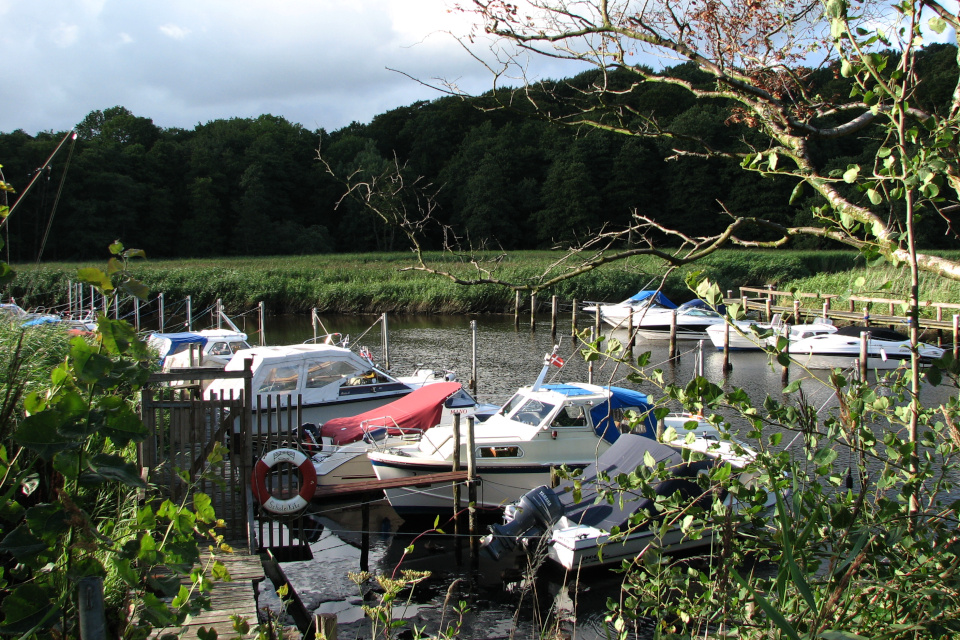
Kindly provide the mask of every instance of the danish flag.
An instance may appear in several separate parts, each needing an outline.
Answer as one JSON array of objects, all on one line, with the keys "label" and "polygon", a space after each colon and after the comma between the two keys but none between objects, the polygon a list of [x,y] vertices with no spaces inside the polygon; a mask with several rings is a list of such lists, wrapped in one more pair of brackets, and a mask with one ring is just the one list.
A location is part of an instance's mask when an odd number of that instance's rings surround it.
[{"label": "danish flag", "polygon": [[358,353],[361,357],[366,359],[372,362],[372,354],[370,350],[365,346],[361,346],[358,351]]},{"label": "danish flag", "polygon": [[564,360],[558,355],[554,353],[549,358],[549,363],[561,369],[564,364]]}]

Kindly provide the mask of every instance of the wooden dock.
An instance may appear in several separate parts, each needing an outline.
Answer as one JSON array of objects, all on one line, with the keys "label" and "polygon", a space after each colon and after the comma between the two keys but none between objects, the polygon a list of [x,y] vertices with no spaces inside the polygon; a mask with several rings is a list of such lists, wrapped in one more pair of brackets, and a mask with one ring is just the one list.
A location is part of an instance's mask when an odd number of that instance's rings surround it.
[{"label": "wooden dock", "polygon": [[462,470],[417,476],[380,480],[374,480],[326,486],[318,486],[313,499],[314,501],[340,498],[362,494],[380,492],[386,489],[409,487],[426,487],[434,484],[464,482],[469,478],[466,470]]},{"label": "wooden dock", "polygon": [[[235,550],[235,553],[219,555],[218,559],[225,565],[231,576],[231,582],[215,581],[213,589],[210,593],[211,603],[211,610],[202,612],[195,617],[191,618],[181,627],[158,628],[153,631],[150,638],[159,638],[165,634],[173,633],[180,638],[199,638],[198,632],[202,628],[215,629],[219,638],[257,638],[256,629],[258,618],[256,603],[256,584],[264,578],[264,571],[259,554],[251,554],[243,550]],[[242,635],[235,631],[232,616],[237,615],[244,617],[252,630],[247,634]]]}]

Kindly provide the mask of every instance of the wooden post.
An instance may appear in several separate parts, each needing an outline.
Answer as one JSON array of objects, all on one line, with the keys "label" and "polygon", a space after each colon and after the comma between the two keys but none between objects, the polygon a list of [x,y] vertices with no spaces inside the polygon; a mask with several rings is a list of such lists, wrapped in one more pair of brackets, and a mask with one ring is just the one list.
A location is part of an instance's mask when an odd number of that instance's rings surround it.
[{"label": "wooden post", "polygon": [[520,302],[520,292],[519,290],[515,292],[515,301],[514,320],[515,328],[519,329],[520,320],[519,322]]},{"label": "wooden post", "polygon": [[723,345],[723,372],[726,373],[731,370],[729,359],[729,345],[730,331],[731,327],[729,322],[725,322]]},{"label": "wooden post", "polygon": [[79,317],[79,314],[74,314],[73,294],[74,294],[72,281],[68,280],[68,313],[71,317],[75,316]]},{"label": "wooden post", "polygon": [[772,319],[772,298],[767,297],[765,301],[765,309],[766,323],[770,323]]},{"label": "wooden post", "polygon": [[467,460],[468,482],[468,498],[470,502],[469,509],[469,530],[471,537],[476,537],[477,529],[477,516],[476,512],[477,490],[476,464],[475,455],[475,420],[473,416],[467,416]]},{"label": "wooden post", "polygon": [[311,309],[311,321],[313,333],[313,342],[316,343],[318,336],[318,322],[317,311],[316,307]]},{"label": "wooden post", "polygon": [[825,320],[829,319],[830,304],[829,299],[823,303],[822,312],[822,316]]},{"label": "wooden post", "polygon": [[632,310],[627,317],[627,329],[628,333],[627,350],[631,357],[633,353],[634,339],[634,334],[633,315]]},{"label": "wooden post", "polygon": [[787,337],[786,344],[784,351],[788,359],[786,365],[783,365],[781,373],[781,382],[783,386],[787,386],[789,379],[789,366],[790,344],[789,335],[790,337],[790,324],[785,324],[783,328],[783,335]]},{"label": "wooden post", "polygon": [[262,300],[258,303],[259,311],[259,320],[260,346],[266,346],[265,335],[265,304]]},{"label": "wooden post", "polygon": [[388,317],[386,312],[384,312],[381,317],[382,323],[382,335],[383,355],[384,367],[388,370],[390,369],[389,346]]},{"label": "wooden post", "polygon": [[571,327],[571,336],[574,337],[577,335],[577,322],[578,302],[575,298],[572,304]]},{"label": "wooden post", "polygon": [[852,313],[855,311],[855,304],[854,300],[851,299],[849,302],[849,312]]},{"label": "wooden post", "polygon": [[119,296],[115,296],[117,297],[114,297],[114,319],[118,320],[119,318]]},{"label": "wooden post", "polygon": [[552,295],[551,300],[551,336],[555,338],[557,330],[558,299],[556,295]]},{"label": "wooden post", "polygon": [[530,310],[530,328],[531,332],[536,331],[536,322],[537,300],[537,293],[531,293],[530,300],[531,307]]},{"label": "wooden post", "polygon": [[107,639],[105,612],[104,605],[103,578],[99,576],[90,576],[79,579],[78,584],[78,613],[80,632],[81,640],[103,640]]},{"label": "wooden post", "polygon": [[192,331],[192,296],[189,294],[186,298],[186,303],[187,331]]},{"label": "wooden post", "polygon": [[[943,332],[942,327],[938,326],[937,331],[937,346],[942,348],[943,344]],[[938,324],[943,322],[943,308],[937,305],[936,310],[936,319]]]},{"label": "wooden post", "polygon": [[697,376],[702,378],[705,372],[704,351],[704,340],[700,339],[698,342],[697,367]]},{"label": "wooden post", "polygon": [[216,301],[216,320],[218,329],[222,329],[222,324],[223,308],[222,299],[218,298]]},{"label": "wooden post", "polygon": [[360,566],[361,571],[369,571],[369,565],[370,531],[370,505],[369,501],[364,501],[361,510],[361,543]]},{"label": "wooden post", "polygon": [[316,631],[316,640],[337,640],[337,615],[333,613],[321,613],[316,615],[315,621]]},{"label": "wooden post", "polygon": [[[461,418],[460,414],[454,414],[453,419],[453,441],[452,472],[460,471],[461,467],[461,443],[460,428]],[[454,518],[454,534],[459,536],[459,523],[460,519],[458,515],[460,511],[461,505],[460,483],[455,481],[453,484]]]},{"label": "wooden post", "polygon": [[471,328],[472,348],[471,352],[472,356],[471,377],[469,386],[475,397],[477,394],[478,381],[477,370],[478,372],[477,361],[478,329],[476,320],[471,320],[470,326]]},{"label": "wooden post", "polygon": [[672,360],[677,359],[677,314],[676,310],[672,310],[671,316],[669,338],[668,358]]},{"label": "wooden post", "polygon": [[[591,384],[593,383],[594,371],[594,361],[590,360],[588,363],[588,383]],[[589,338],[591,342],[593,342],[594,334],[594,330],[591,326]]]},{"label": "wooden post", "polygon": [[746,295],[741,295],[741,305],[744,313],[745,313],[749,310],[748,303],[749,303],[748,298]]},{"label": "wooden post", "polygon": [[135,329],[139,332],[141,328],[140,313],[140,302],[139,298],[134,297],[135,311]]},{"label": "wooden post", "polygon": [[870,332],[861,332],[860,337],[859,372],[861,381],[865,382],[867,380],[868,364],[868,342],[870,338]]},{"label": "wooden post", "polygon": [[800,313],[800,302],[798,298],[793,301],[793,314],[794,320],[793,324],[801,324]]},{"label": "wooden post", "polygon": [[165,324],[164,294],[163,292],[160,292],[158,296],[159,312],[159,332],[163,333]]},{"label": "wooden post", "polygon": [[864,307],[863,314],[863,325],[866,327],[870,327],[870,303],[866,303]]},{"label": "wooden post", "polygon": [[955,361],[960,357],[960,344],[958,344],[958,338],[960,338],[960,315],[954,314],[953,319],[952,331],[953,335],[953,356]]}]

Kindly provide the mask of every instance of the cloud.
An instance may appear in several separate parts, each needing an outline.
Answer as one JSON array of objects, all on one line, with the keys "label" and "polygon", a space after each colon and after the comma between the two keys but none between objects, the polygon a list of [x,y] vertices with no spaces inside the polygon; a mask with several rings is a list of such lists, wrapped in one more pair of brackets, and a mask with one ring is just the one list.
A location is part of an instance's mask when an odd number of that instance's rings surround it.
[{"label": "cloud", "polygon": [[169,37],[176,40],[183,40],[190,32],[190,30],[182,28],[174,24],[166,24],[159,27],[160,32]]},{"label": "cloud", "polygon": [[90,111],[121,105],[163,127],[186,127],[220,118],[253,117],[267,112],[313,128],[337,129],[355,121],[364,122],[387,110],[444,95],[410,78],[436,84],[438,78],[452,79],[472,93],[490,89],[491,76],[450,35],[470,31],[465,14],[450,10],[453,0],[281,0],[277,1],[169,0],[163,3],[136,3],[125,0],[50,0],[12,3],[0,0],[0,11],[6,11],[0,57],[8,63],[0,89],[0,132],[21,128],[30,133],[65,130],[82,120]]}]

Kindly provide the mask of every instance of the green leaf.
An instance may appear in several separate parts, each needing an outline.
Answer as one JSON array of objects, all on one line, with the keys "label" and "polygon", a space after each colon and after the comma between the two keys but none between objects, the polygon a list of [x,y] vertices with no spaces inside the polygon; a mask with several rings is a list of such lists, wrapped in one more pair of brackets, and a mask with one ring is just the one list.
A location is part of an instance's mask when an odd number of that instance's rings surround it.
[{"label": "green leaf", "polygon": [[789,199],[789,204],[792,205],[796,204],[797,202],[803,194],[804,182],[802,181],[797,183],[794,188]]},{"label": "green leaf", "polygon": [[20,525],[4,537],[0,544],[0,552],[5,552],[16,558],[20,561],[31,559],[49,548],[49,544],[32,533],[26,523]]},{"label": "green leaf", "polygon": [[929,20],[928,25],[931,30],[938,34],[942,34],[946,28],[947,24],[942,18],[938,16],[934,16]]},{"label": "green leaf", "polygon": [[215,560],[211,568],[211,574],[215,580],[228,582],[232,581],[232,577],[225,565],[220,560]]},{"label": "green leaf", "polygon": [[141,282],[133,279],[123,282],[119,287],[122,292],[135,297],[141,300],[146,300],[149,295],[149,288]]},{"label": "green leaf", "polygon": [[117,574],[128,586],[135,588],[139,586],[139,577],[133,568],[130,560],[125,558],[113,558],[112,562]]},{"label": "green leaf", "polygon": [[848,165],[847,170],[843,174],[843,178],[844,182],[852,184],[852,183],[856,182],[860,172],[860,165]]},{"label": "green leaf", "polygon": [[866,193],[868,198],[873,205],[880,205],[882,202],[882,196],[876,189],[868,189]]},{"label": "green leaf", "polygon": [[62,423],[62,417],[58,411],[48,410],[24,418],[13,434],[13,438],[17,443],[38,453],[42,458],[49,460],[59,451],[79,446],[77,442],[63,435],[59,430]]},{"label": "green leaf", "polygon": [[150,505],[146,505],[137,511],[136,522],[136,528],[139,529],[153,530],[156,526],[156,516],[151,506]]},{"label": "green leaf", "polygon": [[113,290],[113,284],[110,278],[98,268],[89,267],[78,269],[77,276],[80,281],[86,284],[91,285],[97,288],[102,292],[109,292]]},{"label": "green leaf", "polygon": [[645,451],[643,459],[643,462],[645,466],[652,469],[657,465],[655,460],[649,451]]},{"label": "green leaf", "polygon": [[121,456],[112,454],[97,454],[90,459],[89,465],[92,470],[104,478],[118,481],[129,487],[138,488],[147,488],[146,484],[141,478],[136,464],[125,461]]},{"label": "green leaf", "polygon": [[70,530],[69,520],[70,516],[61,504],[43,503],[30,508],[25,512],[26,522],[31,530],[49,541]]},{"label": "green leaf", "polygon": [[98,319],[98,329],[104,346],[110,354],[119,355],[127,353],[131,345],[138,340],[135,329],[127,322],[120,320],[113,320],[102,317]]},{"label": "green leaf", "polygon": [[121,254],[124,249],[123,244],[118,240],[116,240],[108,246],[108,249],[112,255],[116,256]]},{"label": "green leaf", "polygon": [[216,517],[211,498],[206,493],[196,492],[193,497],[194,510],[199,521],[205,523],[212,523],[216,521]]},{"label": "green leaf", "polygon": [[784,388],[782,393],[785,395],[792,393],[794,393],[800,389],[802,382],[801,378],[793,381]]},{"label": "green leaf", "polygon": [[59,618],[59,608],[53,605],[51,595],[37,584],[29,583],[18,587],[4,598],[2,605],[4,620],[0,628],[0,633],[11,634],[24,634],[36,628],[42,629],[49,627]]},{"label": "green leaf", "polygon": [[78,559],[71,563],[69,570],[67,574],[70,579],[77,580],[86,577],[106,577],[106,571],[101,562],[94,557],[89,556]]},{"label": "green leaf", "polygon": [[149,565],[153,565],[157,563],[158,555],[156,543],[152,536],[152,532],[148,531],[140,538],[140,549],[137,557]]}]

